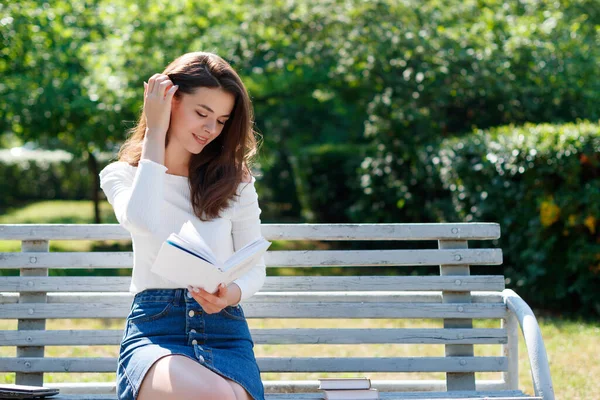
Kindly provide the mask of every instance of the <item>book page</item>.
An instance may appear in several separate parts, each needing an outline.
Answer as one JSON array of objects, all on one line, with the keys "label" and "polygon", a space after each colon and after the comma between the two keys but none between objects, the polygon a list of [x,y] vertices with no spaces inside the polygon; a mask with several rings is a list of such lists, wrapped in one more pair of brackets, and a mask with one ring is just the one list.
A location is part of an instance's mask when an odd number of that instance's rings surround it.
[{"label": "book page", "polygon": [[233,254],[223,265],[222,270],[225,272],[236,269],[239,265],[246,262],[246,260],[258,253],[261,255],[269,248],[272,243],[261,237],[251,242]]},{"label": "book page", "polygon": [[225,279],[225,284],[227,285],[234,281],[245,274],[248,271],[254,267],[260,258],[261,254],[257,254],[249,259],[244,260],[244,262],[231,269],[224,273]]},{"label": "book page", "polygon": [[178,248],[183,251],[188,253],[210,264],[214,265],[210,260],[192,250],[187,249],[189,246],[184,245],[186,244],[181,244],[181,240],[176,238],[177,237],[172,237],[171,239],[167,239],[165,243],[171,244],[173,246]]},{"label": "book page", "polygon": [[217,259],[212,250],[208,245],[203,238],[196,229],[192,222],[189,220],[183,224],[178,235],[177,236],[181,239],[185,240],[188,243],[185,247],[196,252],[196,253],[205,256],[202,258],[208,259],[213,265],[217,265],[218,263]]},{"label": "book page", "polygon": [[180,287],[186,287],[190,285],[203,288],[210,293],[214,293],[218,288],[219,283],[224,282],[224,274],[217,268],[213,265],[190,253],[172,245],[167,242],[164,242],[151,268],[151,272],[155,273],[165,279],[175,283]]}]

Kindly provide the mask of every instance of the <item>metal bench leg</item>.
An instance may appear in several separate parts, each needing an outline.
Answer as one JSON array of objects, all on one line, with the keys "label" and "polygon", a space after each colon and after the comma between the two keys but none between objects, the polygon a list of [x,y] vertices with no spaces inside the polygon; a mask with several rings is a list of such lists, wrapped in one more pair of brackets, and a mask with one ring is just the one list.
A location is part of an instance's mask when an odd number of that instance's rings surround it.
[{"label": "metal bench leg", "polygon": [[502,292],[505,304],[510,311],[514,313],[518,321],[522,331],[527,349],[530,363],[535,395],[540,396],[545,400],[553,400],[555,399],[547,355],[545,347],[537,320],[531,309],[524,300],[511,289],[506,289]]}]

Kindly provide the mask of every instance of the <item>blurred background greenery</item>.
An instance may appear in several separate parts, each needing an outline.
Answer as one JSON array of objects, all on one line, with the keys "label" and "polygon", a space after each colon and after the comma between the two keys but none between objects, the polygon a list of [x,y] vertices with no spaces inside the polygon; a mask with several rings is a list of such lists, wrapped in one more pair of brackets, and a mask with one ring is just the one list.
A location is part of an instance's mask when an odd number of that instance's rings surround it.
[{"label": "blurred background greenery", "polygon": [[[143,82],[182,53],[201,50],[214,52],[227,59],[241,75],[250,92],[256,112],[256,127],[263,141],[256,170],[263,222],[398,223],[486,221],[501,223],[502,238],[493,244],[503,249],[507,286],[516,289],[531,305],[551,311],[597,317],[600,313],[600,167],[600,78],[600,7],[598,0],[506,1],[495,0],[251,1],[149,1],[142,3],[127,0],[53,1],[23,1],[0,4],[1,53],[0,68],[0,223],[116,223],[99,187],[98,172],[111,161],[142,108]],[[52,251],[70,250],[81,243],[52,243]],[[18,242],[2,242],[0,251],[19,251]],[[122,248],[130,245],[104,243],[93,246]]]}]

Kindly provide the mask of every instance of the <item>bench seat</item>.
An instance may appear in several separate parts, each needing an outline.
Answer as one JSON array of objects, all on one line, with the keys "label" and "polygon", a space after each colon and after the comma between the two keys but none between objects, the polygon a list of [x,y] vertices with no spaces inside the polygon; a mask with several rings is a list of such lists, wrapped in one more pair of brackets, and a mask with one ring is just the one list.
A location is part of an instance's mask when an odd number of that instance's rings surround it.
[{"label": "bench seat", "polygon": [[[407,392],[401,393],[383,392],[379,392],[379,398],[387,400],[409,400],[413,399],[426,400],[463,400],[482,399],[505,400],[542,400],[542,397],[528,396],[519,391],[485,392],[462,391],[453,393],[445,392]],[[323,400],[323,393],[303,393],[281,394],[265,394],[265,400]],[[116,400],[116,395],[91,395],[60,395],[51,397],[51,399],[58,400]]]},{"label": "bench seat", "polygon": [[[481,399],[492,398],[496,400],[542,400],[542,397],[525,395],[521,390],[501,391],[494,390],[484,391],[428,392],[400,392],[386,391],[394,388],[395,382],[372,380],[372,387],[379,388],[379,398],[388,400],[413,399],[434,399],[438,400],[449,399],[455,400],[470,399]],[[323,400],[323,393],[318,391],[318,381],[265,381],[266,400]],[[81,400],[85,399],[104,400],[116,400],[115,389],[115,383],[100,384],[96,383],[58,384],[48,383],[44,386],[60,389],[61,394],[51,397],[55,400]],[[293,389],[296,393],[285,393]],[[428,383],[435,386],[435,380]]]},{"label": "bench seat", "polygon": [[[262,224],[262,234],[268,240],[303,241],[333,241],[408,242],[400,249],[310,249],[269,251],[265,256],[267,268],[305,269],[295,276],[269,276],[260,291],[242,304],[247,320],[286,319],[282,327],[250,327],[255,345],[320,345],[350,345],[360,349],[367,345],[441,345],[444,352],[435,356],[334,355],[314,357],[303,355],[256,357],[262,373],[309,373],[331,378],[336,373],[350,373],[354,376],[368,376],[372,373],[403,373],[402,379],[382,380],[372,377],[372,387],[377,388],[382,399],[532,399],[555,400],[545,347],[533,312],[515,292],[505,287],[505,277],[500,274],[472,275],[471,266],[497,266],[502,264],[502,250],[496,248],[468,247],[470,241],[495,240],[501,235],[499,225],[494,223],[429,223],[425,224]],[[132,267],[132,252],[49,252],[49,240],[130,240],[129,233],[117,224],[78,225],[63,224],[23,225],[0,225],[0,240],[21,240],[21,252],[0,253],[0,270],[19,270],[19,276],[0,276],[0,320],[18,320],[17,329],[0,329],[0,346],[16,348],[16,357],[0,357],[0,373],[16,373],[16,383],[60,388],[61,394],[51,399],[115,399],[115,384],[99,382],[77,383],[44,383],[44,373],[70,373],[76,382],[78,373],[115,373],[118,355],[54,357],[45,354],[46,346],[119,346],[123,329],[46,329],[46,321],[56,319],[124,319],[128,314],[133,296],[129,291],[130,276],[50,276],[48,271],[90,267],[101,272],[107,269]],[[263,381],[268,399],[323,399],[317,380],[285,380]],[[338,319],[364,321],[376,319],[430,321],[436,326],[413,326],[409,324],[391,328],[364,328],[332,324],[328,327],[294,327],[296,319],[315,319],[328,322]],[[523,333],[530,363],[535,396],[524,394],[518,387],[518,331]],[[405,268],[436,267],[440,275],[379,274],[382,267]],[[368,267],[370,275],[358,274],[322,275],[319,270],[324,267]],[[494,356],[478,356],[474,349],[481,345],[498,347]],[[443,373],[446,379],[432,380],[417,379],[422,373]],[[478,326],[477,320],[495,320],[499,326],[483,328]],[[496,373],[499,379],[476,379],[475,373]],[[436,246],[410,245],[414,241],[434,241]],[[405,374],[416,379],[404,379]]]}]

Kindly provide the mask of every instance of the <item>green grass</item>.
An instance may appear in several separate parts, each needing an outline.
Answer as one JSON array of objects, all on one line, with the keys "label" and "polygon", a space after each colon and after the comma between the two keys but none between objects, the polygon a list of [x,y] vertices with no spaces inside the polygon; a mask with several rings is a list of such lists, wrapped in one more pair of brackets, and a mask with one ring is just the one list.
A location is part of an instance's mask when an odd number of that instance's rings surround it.
[{"label": "green grass", "polygon": [[[0,215],[0,224],[88,224],[93,223],[93,203],[90,201],[65,201],[57,200],[55,201],[43,201],[31,203],[20,208],[10,210],[4,214]],[[89,251],[94,241],[80,240],[82,241],[51,241],[50,246],[50,251]],[[100,201],[100,213],[102,223],[118,223],[111,206],[107,201]],[[0,242],[0,252],[21,252],[21,245],[20,241],[5,240]]]},{"label": "green grass", "polygon": [[[93,223],[93,203],[87,200],[81,201],[71,201],[54,200],[48,201],[33,202],[17,209],[12,209],[0,216],[0,224],[27,224],[31,223],[76,224]],[[103,223],[117,223],[111,205],[106,201],[100,201],[100,208],[101,219]]]},{"label": "green grass", "polygon": [[[595,397],[594,393],[600,393],[600,383],[596,378],[600,373],[600,365],[597,361],[597,354],[593,349],[600,348],[600,322],[574,320],[556,317],[538,317],[548,354],[557,399],[590,399]],[[256,357],[282,357],[286,356],[321,357],[334,356],[338,357],[405,356],[444,356],[443,345],[255,345]],[[92,223],[92,203],[88,201],[49,201],[31,204],[0,216],[0,224],[43,223]],[[291,327],[357,327],[368,328],[423,327],[440,327],[440,321],[406,320],[320,320],[298,319],[287,320],[275,319],[256,320],[250,319],[249,324],[252,329]],[[44,354],[49,357],[118,357],[118,346],[47,346]],[[108,320],[47,320],[47,329],[122,329],[124,319]],[[110,382],[115,380],[115,373],[90,373],[80,374],[52,373],[45,375],[45,382],[82,382],[93,381]],[[519,338],[519,379],[521,389],[529,393],[533,393],[527,353],[522,337]],[[50,251],[90,251],[93,241],[50,241]],[[324,376],[354,376],[358,374],[289,374],[263,373],[263,380],[292,379],[313,379]],[[496,356],[500,354],[500,346],[475,345],[475,356]],[[415,378],[414,374],[361,373],[374,379],[402,379]],[[108,202],[101,202],[102,223],[116,223],[115,217]],[[20,241],[0,241],[0,252],[20,251]],[[0,330],[13,330],[17,328],[16,320],[0,320]],[[0,357],[14,357],[17,353],[15,347],[0,347]],[[418,374],[417,379],[442,379],[443,373]],[[475,327],[498,327],[498,322],[487,321],[475,321]],[[0,374],[0,383],[14,383],[14,374]],[[477,379],[498,379],[500,374],[492,373],[477,374]],[[278,241],[277,248],[288,247],[287,243]]]}]

